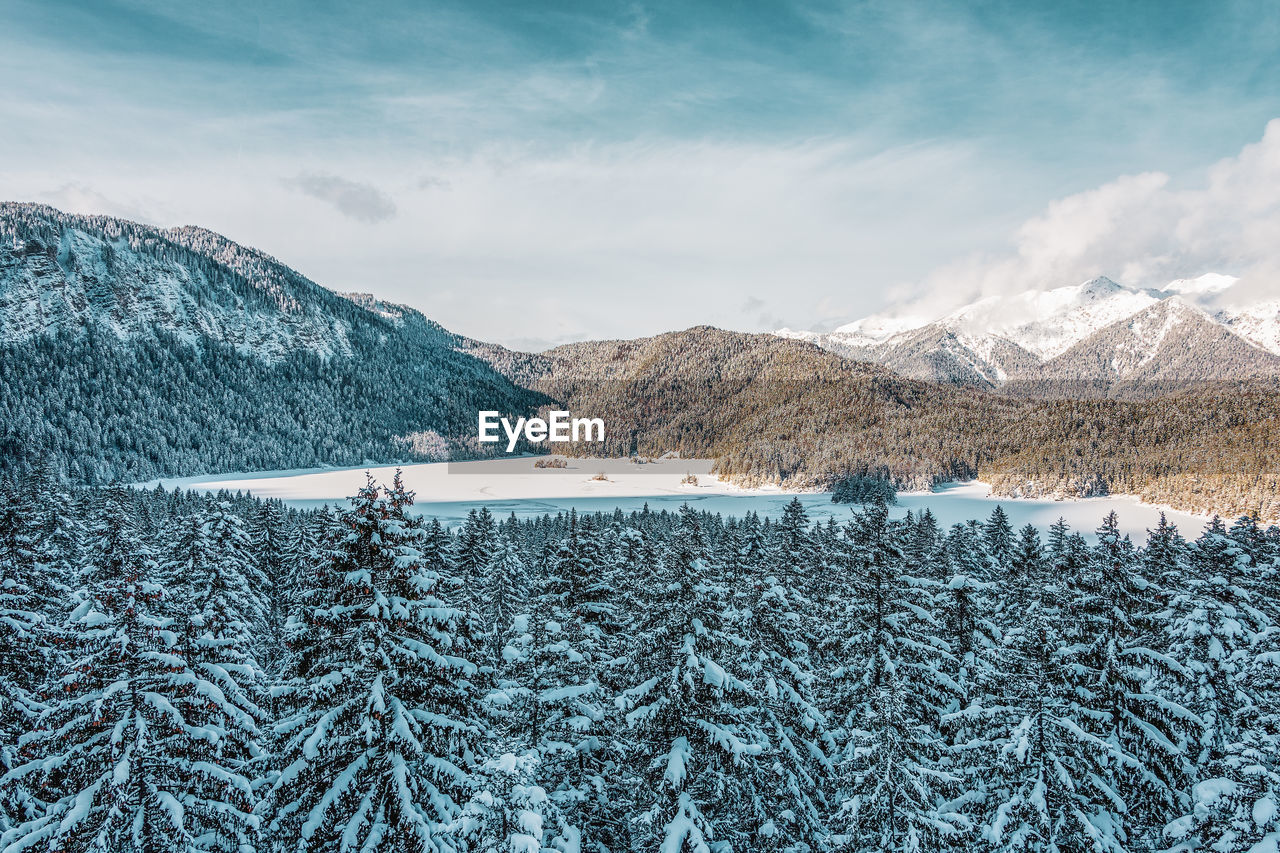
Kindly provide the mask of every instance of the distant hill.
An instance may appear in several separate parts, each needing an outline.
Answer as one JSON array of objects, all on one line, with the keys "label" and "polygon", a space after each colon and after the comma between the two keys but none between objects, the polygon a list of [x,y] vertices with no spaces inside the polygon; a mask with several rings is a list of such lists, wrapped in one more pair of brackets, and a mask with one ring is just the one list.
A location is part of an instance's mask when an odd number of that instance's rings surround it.
[{"label": "distant hill", "polygon": [[[978,477],[1005,495],[1074,497],[1124,492],[1191,510],[1280,516],[1280,462],[1271,450],[1280,440],[1280,396],[1268,386],[1215,382],[1140,399],[1108,399],[1092,393],[1051,399],[1008,395],[969,386],[909,379],[872,363],[850,361],[808,342],[699,327],[642,339],[577,343],[520,358],[490,344],[473,349],[519,381],[562,401],[576,413],[606,418],[612,454],[660,455],[669,452],[717,458],[716,471],[741,483],[829,487],[842,477],[869,474],[888,478],[902,489],[926,489],[941,481]],[[1176,336],[1167,342],[1176,354]]]}]

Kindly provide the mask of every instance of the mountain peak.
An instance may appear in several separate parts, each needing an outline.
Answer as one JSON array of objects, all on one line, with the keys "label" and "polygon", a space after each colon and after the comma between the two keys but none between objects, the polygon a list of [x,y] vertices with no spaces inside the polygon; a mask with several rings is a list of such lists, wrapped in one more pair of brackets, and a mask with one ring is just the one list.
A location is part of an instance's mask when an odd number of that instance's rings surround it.
[{"label": "mountain peak", "polygon": [[[1041,368],[1099,332],[1131,318],[1138,324],[1133,335],[1150,334],[1157,350],[1171,326],[1193,321],[1196,326],[1215,326],[1248,344],[1280,355],[1280,311],[1249,308],[1205,312],[1204,306],[1235,283],[1233,277],[1210,273],[1194,279],[1180,279],[1163,288],[1148,289],[1125,286],[1103,275],[1075,285],[984,297],[938,319],[917,321],[880,315],[863,318],[827,334],[788,331],[786,336],[806,339],[850,357],[873,361],[918,378],[949,378],[965,382],[975,375],[992,384],[1039,373]],[[1148,351],[1146,345],[1128,339],[1128,349]],[[1196,337],[1211,344],[1219,339],[1206,333]]]},{"label": "mountain peak", "polygon": [[1081,296],[1096,297],[1102,297],[1109,296],[1119,291],[1128,290],[1121,285],[1105,276],[1098,276],[1080,285],[1079,290]]}]

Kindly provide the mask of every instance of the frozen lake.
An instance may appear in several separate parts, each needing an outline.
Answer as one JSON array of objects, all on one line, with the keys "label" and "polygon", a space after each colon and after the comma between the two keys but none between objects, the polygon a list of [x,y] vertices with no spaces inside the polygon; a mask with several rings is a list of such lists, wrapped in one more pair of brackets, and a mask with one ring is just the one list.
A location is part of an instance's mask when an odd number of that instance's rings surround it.
[{"label": "frozen lake", "polygon": [[[790,493],[775,489],[745,490],[722,483],[709,473],[708,460],[667,460],[638,466],[623,460],[570,460],[566,469],[534,469],[530,458],[520,457],[487,462],[437,463],[403,466],[405,484],[418,493],[414,510],[451,526],[460,523],[471,509],[486,505],[495,515],[525,518],[575,509],[580,513],[640,510],[647,503],[652,511],[676,510],[684,503],[708,512],[739,516],[751,511],[776,519],[793,496],[801,500],[812,519],[848,519],[856,508],[831,503],[829,493]],[[1122,530],[1142,542],[1163,509],[1125,496],[1059,501],[991,497],[986,483],[970,482],[943,486],[930,493],[901,493],[892,512],[896,517],[928,507],[943,528],[970,519],[986,519],[997,504],[1003,506],[1015,528],[1029,523],[1044,529],[1062,516],[1072,528],[1090,535],[1109,511],[1116,511]],[[280,499],[292,506],[312,507],[341,504],[364,483],[366,469],[380,481],[390,481],[395,467],[372,467],[223,475],[161,480],[146,484],[209,491],[225,488]],[[1208,517],[1164,509],[1167,516],[1189,537],[1197,536]],[[689,473],[698,478],[698,484],[682,483]]]}]

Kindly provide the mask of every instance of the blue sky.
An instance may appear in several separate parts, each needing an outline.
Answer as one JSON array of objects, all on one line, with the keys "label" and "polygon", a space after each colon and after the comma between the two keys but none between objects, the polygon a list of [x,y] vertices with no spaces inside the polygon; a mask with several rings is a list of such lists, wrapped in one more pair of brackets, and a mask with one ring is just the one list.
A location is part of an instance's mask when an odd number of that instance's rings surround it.
[{"label": "blue sky", "polygon": [[[1026,255],[1027,225],[1053,219],[1062,199],[1123,195],[1123,208],[1150,206],[1180,223],[1209,201],[1226,210],[1213,181],[1224,160],[1242,167],[1250,144],[1265,148],[1242,185],[1271,179],[1268,121],[1280,116],[1280,6],[1274,3],[428,3],[54,3],[1,0],[0,195],[167,224],[200,224],[264,249],[334,289],[367,291],[410,304],[463,333],[529,348],[582,337],[633,336],[705,322],[732,328],[829,327],[867,313],[922,300],[943,305],[1019,283],[1042,288],[1083,272],[1134,277],[1272,268],[1258,246],[1213,252],[1143,243],[1083,247],[1067,262],[1009,272],[1008,261]],[[1125,176],[1160,175],[1160,179],[1117,184]]]}]

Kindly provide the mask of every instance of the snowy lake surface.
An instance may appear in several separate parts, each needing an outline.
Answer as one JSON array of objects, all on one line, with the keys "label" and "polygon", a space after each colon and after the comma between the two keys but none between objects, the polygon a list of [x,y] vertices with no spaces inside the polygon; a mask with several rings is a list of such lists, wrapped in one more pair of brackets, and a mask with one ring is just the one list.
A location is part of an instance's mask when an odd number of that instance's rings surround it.
[{"label": "snowy lake surface", "polygon": [[[576,509],[579,513],[638,511],[647,504],[652,511],[677,510],[684,502],[699,510],[739,517],[751,511],[776,519],[793,496],[799,498],[812,519],[846,521],[858,508],[831,502],[829,493],[794,493],[772,488],[750,490],[723,483],[709,473],[711,461],[671,459],[637,466],[627,460],[569,459],[565,469],[535,469],[529,456],[482,462],[402,465],[405,485],[418,493],[413,510],[450,526],[459,524],[471,509],[484,506],[500,517],[528,518]],[[1104,516],[1114,509],[1122,530],[1141,543],[1163,510],[1188,538],[1199,534],[1209,518],[1145,504],[1132,497],[1121,496],[1075,500],[992,498],[987,485],[978,481],[944,485],[928,493],[900,493],[892,514],[896,517],[929,508],[943,528],[971,519],[986,519],[997,505],[1003,506],[1015,528],[1030,523],[1044,530],[1061,516],[1074,529],[1091,536]],[[245,491],[264,498],[278,498],[297,508],[342,504],[364,483],[367,470],[380,482],[390,482],[396,467],[368,467],[231,474],[153,481],[143,485],[202,491]],[[699,483],[682,483],[691,473]]]}]

